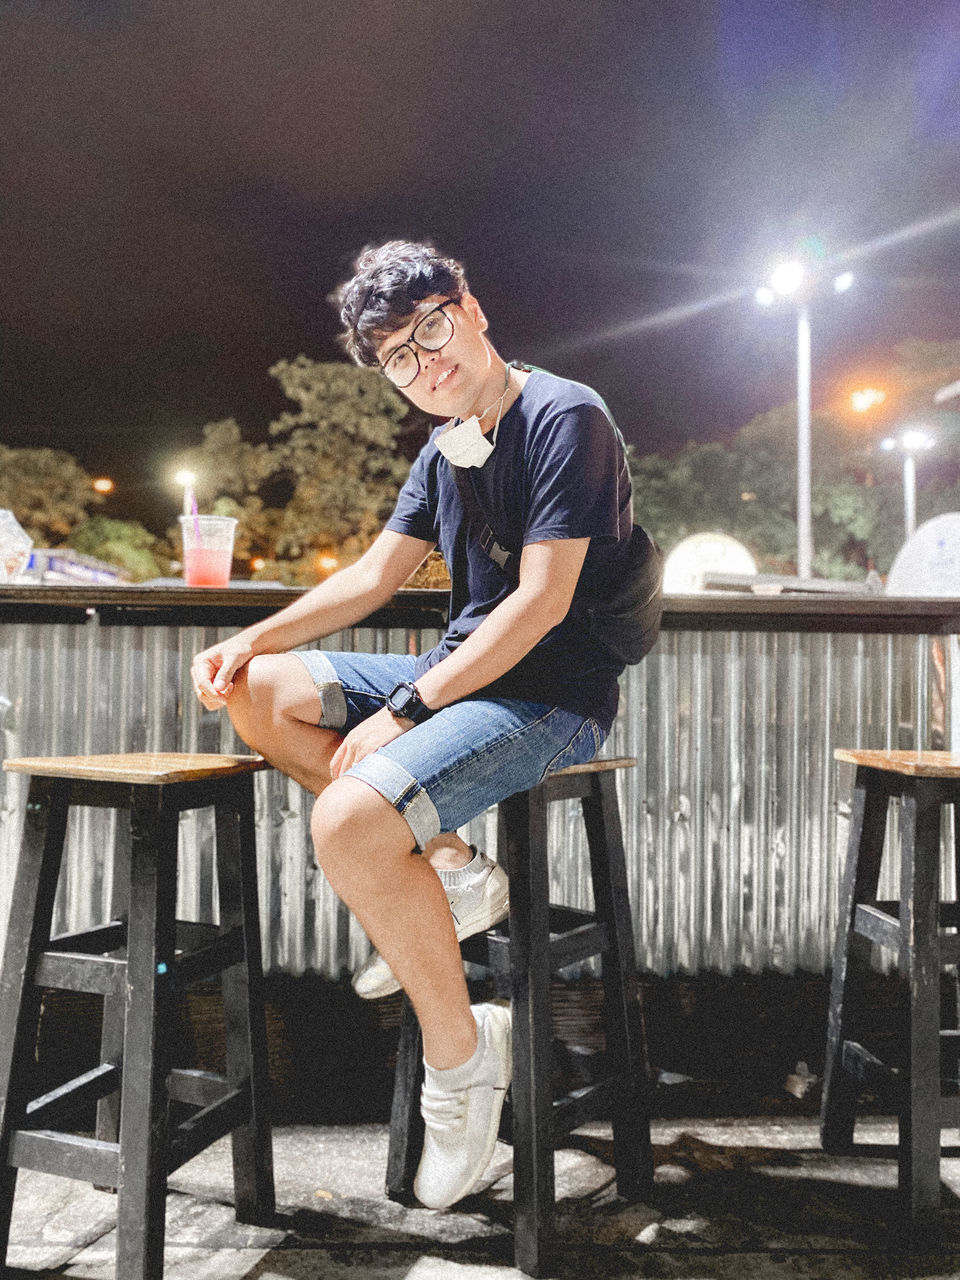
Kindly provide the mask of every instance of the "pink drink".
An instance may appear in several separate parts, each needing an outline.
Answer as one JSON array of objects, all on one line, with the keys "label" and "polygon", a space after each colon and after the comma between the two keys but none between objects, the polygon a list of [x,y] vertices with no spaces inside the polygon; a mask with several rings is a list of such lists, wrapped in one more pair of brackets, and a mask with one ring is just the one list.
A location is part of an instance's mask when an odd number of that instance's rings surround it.
[{"label": "pink drink", "polygon": [[203,587],[225,587],[229,585],[232,562],[232,548],[215,549],[200,547],[187,547],[184,553],[184,574],[187,585]]}]

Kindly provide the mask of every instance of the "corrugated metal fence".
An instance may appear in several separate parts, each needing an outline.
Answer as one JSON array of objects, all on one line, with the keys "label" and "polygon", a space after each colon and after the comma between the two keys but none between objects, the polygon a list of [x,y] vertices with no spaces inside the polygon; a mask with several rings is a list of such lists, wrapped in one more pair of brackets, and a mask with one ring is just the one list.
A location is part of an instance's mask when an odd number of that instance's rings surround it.
[{"label": "corrugated metal fence", "polygon": [[[627,854],[640,965],[653,973],[779,969],[821,971],[829,964],[852,770],[833,761],[834,746],[940,747],[951,742],[951,667],[957,660],[951,637],[758,631],[666,630],[651,657],[624,675],[620,715],[604,753],[636,755],[639,768],[621,775]],[[222,633],[206,627],[104,626],[93,614],[86,623],[13,623],[0,625],[0,718],[3,757],[141,750],[243,751],[226,717],[203,712],[188,689],[191,656]],[[368,944],[314,866],[308,831],[309,797],[284,777],[270,772],[257,778],[261,903],[266,967],[295,974],[311,969],[332,976],[361,962]],[[78,929],[106,918],[111,876],[112,814],[85,809],[73,813],[57,911],[57,929]],[[180,913],[186,919],[210,918],[214,883],[212,817],[198,812],[182,819]],[[577,805],[552,805],[553,887],[558,900],[587,905],[590,891]],[[0,929],[5,928],[26,790],[23,776],[3,773],[0,777]],[[435,642],[436,633],[361,629],[328,640],[325,647],[402,652]],[[495,852],[495,823],[488,814],[471,824],[469,837]],[[892,872],[885,896],[896,897]]]}]

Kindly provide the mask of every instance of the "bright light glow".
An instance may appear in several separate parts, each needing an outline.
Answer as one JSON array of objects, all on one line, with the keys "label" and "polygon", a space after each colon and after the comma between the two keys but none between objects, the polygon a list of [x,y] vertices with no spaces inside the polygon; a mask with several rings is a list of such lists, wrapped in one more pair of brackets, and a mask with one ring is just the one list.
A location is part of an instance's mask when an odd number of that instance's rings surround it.
[{"label": "bright light glow", "polygon": [[776,299],[774,291],[768,286],[760,286],[755,293],[755,301],[760,305],[766,307],[772,306]]},{"label": "bright light glow", "polygon": [[771,273],[769,285],[777,295],[786,296],[796,292],[804,281],[805,273],[802,263],[795,261],[789,261],[778,264]]},{"label": "bright light glow", "polygon": [[863,413],[880,404],[886,399],[886,393],[882,390],[871,386],[853,391],[850,397],[851,406],[856,412]]},{"label": "bright light glow", "polygon": [[901,433],[900,441],[902,448],[909,453],[932,448],[935,442],[932,436],[922,429],[907,429]]},{"label": "bright light glow", "polygon": [[847,291],[854,284],[854,276],[852,272],[848,271],[840,274],[834,280],[834,291],[839,294]]},{"label": "bright light glow", "polygon": [[889,437],[882,440],[879,447],[883,450],[888,452],[894,450],[897,445],[897,441],[890,437]]},{"label": "bright light glow", "polygon": [[193,487],[196,482],[196,477],[195,473],[189,470],[180,470],[173,476],[176,483],[184,487]]},{"label": "bright light glow", "polygon": [[338,557],[330,552],[321,552],[316,555],[314,563],[316,571],[321,574],[328,575],[338,568],[339,564]]},{"label": "bright light glow", "polygon": [[113,480],[108,477],[100,477],[93,480],[92,487],[96,492],[103,494],[108,494],[114,491],[115,486]]},{"label": "bright light glow", "polygon": [[264,558],[260,557],[253,557],[250,562],[250,568],[252,572],[257,572],[261,571],[265,568],[266,562]]}]

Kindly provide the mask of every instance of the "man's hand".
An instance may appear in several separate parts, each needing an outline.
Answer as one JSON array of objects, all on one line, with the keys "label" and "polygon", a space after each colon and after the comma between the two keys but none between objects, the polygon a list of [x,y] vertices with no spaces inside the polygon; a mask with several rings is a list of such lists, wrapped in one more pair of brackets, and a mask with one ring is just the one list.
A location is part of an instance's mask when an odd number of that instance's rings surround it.
[{"label": "man's hand", "polygon": [[209,710],[219,710],[227,705],[227,700],[234,687],[233,677],[249,660],[252,655],[251,645],[238,636],[219,643],[201,652],[194,657],[191,667],[191,676],[195,691],[202,705]]},{"label": "man's hand", "polygon": [[383,708],[354,728],[345,738],[331,760],[330,767],[331,778],[337,779],[351,767],[389,742],[396,739],[414,725],[412,721],[397,718],[387,709]]}]

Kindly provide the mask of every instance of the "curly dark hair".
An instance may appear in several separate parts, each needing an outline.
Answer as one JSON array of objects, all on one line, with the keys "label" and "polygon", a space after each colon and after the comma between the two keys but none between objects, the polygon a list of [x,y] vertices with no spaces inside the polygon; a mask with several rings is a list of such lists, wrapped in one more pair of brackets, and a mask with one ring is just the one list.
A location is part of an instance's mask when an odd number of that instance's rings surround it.
[{"label": "curly dark hair", "polygon": [[460,298],[468,291],[464,268],[457,260],[442,255],[432,244],[394,240],[379,246],[367,246],[355,261],[355,275],[331,294],[330,299],[339,308],[344,330],[340,340],[348,353],[358,364],[377,365],[376,348],[385,336],[401,327],[420,301],[432,295]]}]

